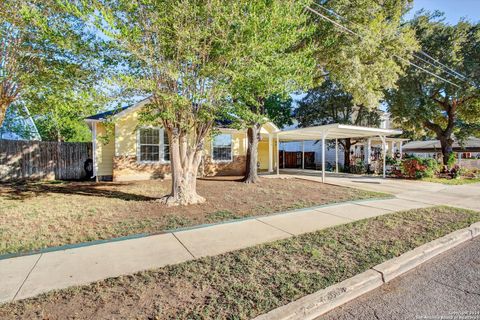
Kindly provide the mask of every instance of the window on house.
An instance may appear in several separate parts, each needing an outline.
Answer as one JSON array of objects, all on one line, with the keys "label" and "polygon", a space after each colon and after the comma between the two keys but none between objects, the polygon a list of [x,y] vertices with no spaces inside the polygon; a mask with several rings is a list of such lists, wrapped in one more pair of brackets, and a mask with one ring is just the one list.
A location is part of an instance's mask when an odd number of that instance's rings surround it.
[{"label": "window on house", "polygon": [[140,156],[140,161],[159,161],[160,157],[160,140],[159,129],[151,128],[144,128],[140,130],[139,134]]},{"label": "window on house", "polygon": [[157,162],[161,160],[166,161],[170,161],[170,156],[168,136],[166,132],[162,129],[156,128],[143,128],[139,130],[139,160],[149,162]]},{"label": "window on house", "polygon": [[214,161],[231,161],[232,159],[232,136],[229,134],[221,134],[216,136],[215,136],[212,143],[212,157]]},{"label": "window on house", "polygon": [[170,149],[168,135],[166,131],[164,129],[163,132],[163,138],[164,136],[163,145],[163,160],[166,161],[170,161]]}]

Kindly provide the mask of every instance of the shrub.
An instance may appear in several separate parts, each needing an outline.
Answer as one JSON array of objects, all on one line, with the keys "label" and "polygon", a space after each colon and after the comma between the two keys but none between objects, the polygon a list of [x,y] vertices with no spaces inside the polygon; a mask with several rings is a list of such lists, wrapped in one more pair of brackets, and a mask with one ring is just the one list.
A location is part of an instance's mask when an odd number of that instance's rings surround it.
[{"label": "shrub", "polygon": [[365,164],[363,160],[357,159],[355,163],[350,167],[350,172],[354,174],[363,174],[367,172],[367,169]]},{"label": "shrub", "polygon": [[455,165],[457,160],[456,157],[455,153],[451,152],[448,158],[447,164],[448,168],[454,168]]},{"label": "shrub", "polygon": [[421,162],[424,167],[425,165],[425,169],[422,177],[428,177],[430,178],[434,176],[439,170],[439,163],[434,159],[423,159]]},{"label": "shrub", "polygon": [[412,159],[406,159],[402,161],[402,163],[401,170],[404,177],[406,177],[414,179],[418,179],[422,178],[427,167],[423,165],[420,159],[414,158],[410,158]]},{"label": "shrub", "polygon": [[438,162],[434,159],[407,158],[402,161],[401,170],[404,177],[415,179],[419,179],[427,177],[432,177],[439,171],[439,166]]}]

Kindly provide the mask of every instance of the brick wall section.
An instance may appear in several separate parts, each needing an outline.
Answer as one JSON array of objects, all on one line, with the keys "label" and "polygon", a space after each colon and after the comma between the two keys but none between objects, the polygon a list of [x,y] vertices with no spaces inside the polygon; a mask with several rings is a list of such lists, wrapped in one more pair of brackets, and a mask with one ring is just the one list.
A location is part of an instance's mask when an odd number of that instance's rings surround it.
[{"label": "brick wall section", "polygon": [[203,168],[205,176],[214,176],[218,175],[221,176],[225,176],[229,175],[232,176],[239,176],[245,174],[246,164],[246,156],[234,156],[233,161],[229,162],[212,162],[211,157],[207,156],[209,157],[205,157],[205,163]]},{"label": "brick wall section", "polygon": [[[113,174],[113,181],[120,181],[147,180],[154,179],[168,179],[171,177],[170,164],[154,163],[138,163],[135,156],[121,156],[119,157],[114,157]],[[199,174],[202,174],[202,168],[204,176],[227,175],[241,175],[245,174],[246,156],[234,156],[233,161],[229,162],[212,162],[210,157],[206,155],[204,165],[199,168]]]}]

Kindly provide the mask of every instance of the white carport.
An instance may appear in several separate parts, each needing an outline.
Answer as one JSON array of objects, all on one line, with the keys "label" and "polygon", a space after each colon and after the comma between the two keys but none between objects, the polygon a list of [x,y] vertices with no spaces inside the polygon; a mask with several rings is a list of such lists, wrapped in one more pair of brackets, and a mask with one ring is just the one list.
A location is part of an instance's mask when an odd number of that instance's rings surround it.
[{"label": "white carport", "polygon": [[[327,140],[335,140],[336,158],[336,169],[338,173],[338,139],[353,138],[378,138],[382,141],[383,164],[383,177],[385,177],[386,140],[388,136],[402,134],[401,130],[386,129],[357,126],[338,124],[328,124],[330,125],[316,126],[296,129],[281,131],[276,134],[277,142],[277,146],[282,141],[300,141],[321,140],[322,144],[322,182],[325,182],[325,144]],[[279,174],[279,154],[277,151],[277,174]]]}]

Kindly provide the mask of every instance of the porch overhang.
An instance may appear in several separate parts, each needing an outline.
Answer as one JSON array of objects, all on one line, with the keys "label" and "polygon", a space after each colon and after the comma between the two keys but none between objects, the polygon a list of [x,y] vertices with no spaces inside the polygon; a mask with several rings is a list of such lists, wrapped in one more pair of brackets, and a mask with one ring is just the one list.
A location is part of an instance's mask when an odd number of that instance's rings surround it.
[{"label": "porch overhang", "polygon": [[376,137],[382,136],[384,137],[402,134],[401,130],[366,127],[338,124],[328,124],[330,125],[316,126],[282,131],[278,133],[279,139],[283,141],[319,140],[326,136],[330,139],[361,138]]},{"label": "porch overhang", "polygon": [[[276,134],[277,142],[277,146],[282,141],[301,141],[322,140],[322,182],[325,182],[325,145],[326,140],[335,140],[336,166],[336,170],[338,173],[338,139],[354,138],[358,139],[365,138],[379,138],[382,144],[383,158],[383,177],[386,177],[386,165],[385,161],[386,157],[386,145],[388,136],[398,135],[403,134],[401,130],[366,127],[340,124],[336,123],[327,125],[302,128],[281,131]],[[277,152],[277,174],[279,174],[279,156]],[[304,161],[304,156],[303,143],[302,146],[302,168]]]}]

